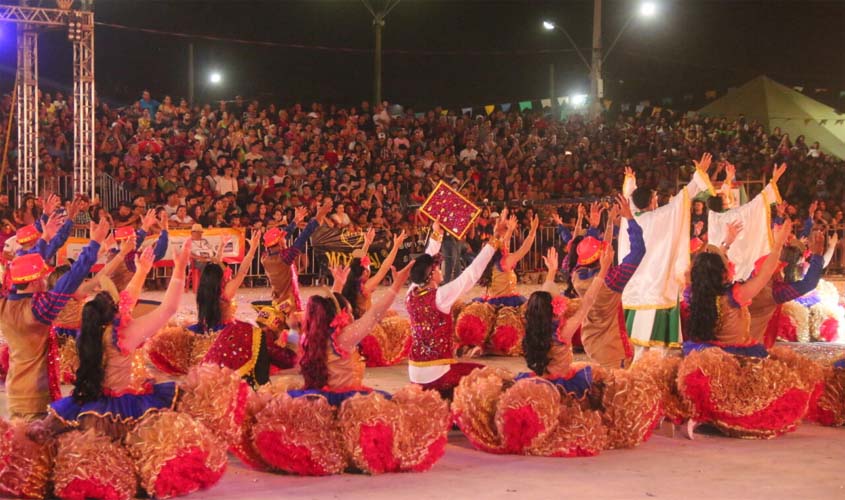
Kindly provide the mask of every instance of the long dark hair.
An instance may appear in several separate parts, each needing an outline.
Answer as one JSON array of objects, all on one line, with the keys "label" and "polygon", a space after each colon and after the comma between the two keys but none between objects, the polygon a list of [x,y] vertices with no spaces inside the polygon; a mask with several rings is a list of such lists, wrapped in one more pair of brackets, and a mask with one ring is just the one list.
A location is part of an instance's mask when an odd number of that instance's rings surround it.
[{"label": "long dark hair", "polygon": [[525,335],[523,339],[523,349],[527,367],[540,376],[545,375],[549,360],[548,355],[551,345],[553,330],[553,320],[552,295],[544,291],[536,291],[531,294],[526,306],[526,320]]},{"label": "long dark hair", "polygon": [[[306,389],[321,389],[327,385],[328,381],[327,351],[332,332],[330,326],[338,312],[335,302],[332,298],[316,295],[310,298],[307,304],[302,339],[302,357],[300,361],[300,366]],[[334,297],[341,308],[349,306],[342,294],[333,293]]]},{"label": "long dark hair", "polygon": [[716,339],[715,330],[718,319],[718,311],[716,302],[726,289],[724,278],[726,267],[721,257],[717,254],[704,252],[696,255],[691,271],[691,292],[690,313],[688,327],[690,339],[697,342],[708,342]]},{"label": "long dark hair", "polygon": [[224,272],[220,265],[212,264],[207,264],[204,269],[199,281],[196,297],[198,314],[198,322],[204,332],[217,327],[220,323],[222,319],[222,312],[220,302],[222,282]]},{"label": "long dark hair", "polygon": [[80,332],[77,342],[77,350],[79,358],[79,367],[76,373],[76,383],[72,395],[75,401],[81,404],[96,400],[102,396],[102,386],[105,375],[103,364],[103,333],[106,326],[110,325],[117,313],[117,307],[111,296],[106,292],[100,292],[90,301],[85,304],[82,311],[82,319]]},{"label": "long dark hair", "polygon": [[360,318],[366,312],[359,307],[359,296],[361,293],[361,278],[365,270],[361,263],[361,258],[354,258],[350,263],[350,271],[341,293],[346,300],[351,304],[354,318]]}]

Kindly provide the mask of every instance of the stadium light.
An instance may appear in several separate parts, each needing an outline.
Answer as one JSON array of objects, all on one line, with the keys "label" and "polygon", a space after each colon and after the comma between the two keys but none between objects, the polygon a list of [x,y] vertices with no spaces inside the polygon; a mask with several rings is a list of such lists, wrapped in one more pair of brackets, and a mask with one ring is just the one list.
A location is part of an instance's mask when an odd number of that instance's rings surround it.
[{"label": "stadium light", "polygon": [[585,94],[574,94],[570,96],[569,101],[573,108],[578,108],[582,107],[586,104],[588,96]]},{"label": "stadium light", "polygon": [[655,16],[657,12],[657,4],[654,2],[648,1],[644,2],[640,5],[639,12],[640,16],[644,18],[651,18]]},{"label": "stadium light", "polygon": [[222,81],[222,74],[218,71],[214,71],[210,73],[209,78],[209,82],[212,84],[217,85],[221,83]]},{"label": "stadium light", "polygon": [[551,21],[545,20],[543,20],[542,23],[543,28],[548,31],[554,30],[556,27],[555,23]]}]

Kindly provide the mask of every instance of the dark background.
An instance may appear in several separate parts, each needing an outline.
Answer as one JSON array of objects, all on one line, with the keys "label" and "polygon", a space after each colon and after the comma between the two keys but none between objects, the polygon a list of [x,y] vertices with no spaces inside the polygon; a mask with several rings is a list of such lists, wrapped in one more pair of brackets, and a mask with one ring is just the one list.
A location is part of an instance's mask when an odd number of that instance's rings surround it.
[{"label": "dark background", "polygon": [[[762,73],[788,85],[804,85],[807,93],[843,110],[845,101],[838,93],[845,88],[845,2],[661,0],[659,16],[651,20],[634,20],[605,64],[605,94],[616,102],[673,97],[677,103],[685,93],[693,93],[699,101],[705,90],[733,87]],[[371,16],[360,0],[95,0],[95,19],[100,22],[184,33],[264,41],[358,49],[354,52],[308,50],[195,40],[196,91],[199,100],[230,98],[237,94],[285,103],[316,100],[350,105],[372,97],[372,53],[373,39]],[[390,101],[419,108],[437,105],[459,107],[544,98],[548,96],[548,63],[555,61],[558,96],[588,91],[588,77],[583,64],[573,52],[537,53],[546,49],[570,49],[564,37],[543,31],[539,22],[547,17],[566,27],[581,48],[591,45],[592,1],[559,1],[403,0],[389,15],[384,32],[384,49],[442,52],[438,54],[388,53],[384,56],[383,96]],[[97,88],[101,98],[117,103],[127,103],[148,87],[159,100],[165,92],[176,97],[187,95],[187,39],[98,26],[95,37]],[[64,30],[43,34],[40,40],[40,74],[43,88],[71,88],[71,49]],[[0,24],[0,92],[10,92],[14,78],[15,48],[14,25]],[[604,45],[609,46],[638,1],[604,1]],[[207,85],[210,70],[219,68],[225,80],[216,89]],[[815,88],[829,88],[827,93],[813,94]],[[43,6],[55,6],[53,0],[44,0]],[[498,49],[507,54],[489,54]]]}]

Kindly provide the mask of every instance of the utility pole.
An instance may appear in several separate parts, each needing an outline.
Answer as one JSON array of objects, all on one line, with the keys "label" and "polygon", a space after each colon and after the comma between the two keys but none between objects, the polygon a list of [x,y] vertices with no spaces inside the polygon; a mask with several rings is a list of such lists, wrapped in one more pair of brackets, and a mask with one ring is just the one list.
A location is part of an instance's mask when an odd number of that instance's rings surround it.
[{"label": "utility pole", "polygon": [[592,46],[591,81],[591,94],[593,97],[590,107],[590,112],[591,118],[596,118],[601,112],[603,94],[602,67],[602,4],[601,0],[594,0],[593,35]]},{"label": "utility pole", "polygon": [[189,42],[188,47],[188,98],[189,106],[193,107],[194,103],[195,82],[194,63],[194,46],[193,42]]},{"label": "utility pole", "polygon": [[549,93],[551,102],[550,107],[550,111],[553,119],[555,118],[559,118],[559,115],[556,115],[555,112],[557,105],[555,93],[555,65],[553,62],[549,64]]},{"label": "utility pole", "polygon": [[385,0],[383,8],[376,10],[372,5],[372,0],[362,0],[362,2],[371,14],[373,18],[374,38],[374,62],[373,85],[373,109],[382,102],[382,34],[388,14],[399,4],[400,0]]}]

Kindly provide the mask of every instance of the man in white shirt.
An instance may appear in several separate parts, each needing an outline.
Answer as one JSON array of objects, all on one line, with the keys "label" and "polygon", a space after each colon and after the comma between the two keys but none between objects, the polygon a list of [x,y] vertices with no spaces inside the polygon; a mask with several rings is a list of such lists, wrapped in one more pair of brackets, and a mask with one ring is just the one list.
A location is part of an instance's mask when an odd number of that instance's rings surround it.
[{"label": "man in white shirt", "polygon": [[437,390],[448,399],[463,376],[482,365],[471,363],[457,363],[454,357],[453,329],[451,311],[453,304],[474,286],[501,244],[507,230],[507,208],[497,222],[494,232],[494,237],[490,239],[470,265],[457,278],[445,285],[439,286],[443,280],[438,257],[442,235],[438,223],[434,225],[426,252],[415,260],[411,273],[412,284],[406,298],[406,307],[411,320],[412,343],[409,359],[409,378],[411,382],[422,385],[424,389]]},{"label": "man in white shirt", "polygon": [[478,154],[478,152],[474,147],[474,140],[468,140],[465,148],[460,152],[459,157],[460,161],[467,161],[465,160],[475,161]]}]

